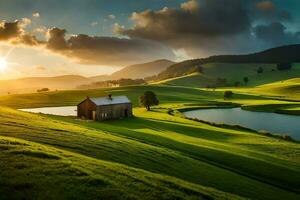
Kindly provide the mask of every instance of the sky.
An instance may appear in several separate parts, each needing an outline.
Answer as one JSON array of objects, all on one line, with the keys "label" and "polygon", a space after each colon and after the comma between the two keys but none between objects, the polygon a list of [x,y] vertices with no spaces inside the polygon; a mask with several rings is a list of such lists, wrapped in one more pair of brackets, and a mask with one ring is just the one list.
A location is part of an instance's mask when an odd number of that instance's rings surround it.
[{"label": "sky", "polygon": [[125,66],[164,58],[176,61],[222,54],[242,54],[258,51],[277,46],[300,43],[300,1],[296,0],[84,0],[0,0],[0,57],[5,59],[7,63],[6,69],[0,69],[0,79],[11,79],[23,77],[42,76],[52,76],[70,74],[77,74],[85,76],[93,76],[103,74],[109,74]]}]

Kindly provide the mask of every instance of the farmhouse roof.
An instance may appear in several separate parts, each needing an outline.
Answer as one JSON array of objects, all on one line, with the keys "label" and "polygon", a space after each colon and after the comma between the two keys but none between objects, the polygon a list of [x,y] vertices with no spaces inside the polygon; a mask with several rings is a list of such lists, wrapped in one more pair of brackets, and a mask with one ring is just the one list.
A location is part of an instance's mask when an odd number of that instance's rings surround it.
[{"label": "farmhouse roof", "polygon": [[89,99],[98,106],[103,105],[121,104],[126,103],[131,103],[129,99],[125,96],[114,96],[110,98],[110,97],[91,98]]}]

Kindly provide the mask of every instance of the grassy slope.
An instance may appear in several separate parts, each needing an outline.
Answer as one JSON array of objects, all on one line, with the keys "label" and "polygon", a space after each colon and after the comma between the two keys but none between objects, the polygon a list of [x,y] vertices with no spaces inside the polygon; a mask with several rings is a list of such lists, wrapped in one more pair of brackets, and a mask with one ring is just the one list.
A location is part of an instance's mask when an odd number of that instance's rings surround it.
[{"label": "grassy slope", "polygon": [[[181,86],[196,87],[205,87],[206,85],[213,84],[218,77],[227,79],[228,84],[233,85],[237,81],[243,82],[243,77],[248,77],[250,81],[249,80],[248,86],[257,86],[263,84],[299,77],[300,75],[300,64],[294,64],[292,70],[282,71],[273,71],[271,70],[276,69],[276,65],[270,64],[243,64],[213,63],[203,65],[203,74],[196,73],[189,75],[181,77],[174,78],[159,82],[160,84]],[[261,74],[257,74],[258,67],[262,67],[265,71]]]},{"label": "grassy slope", "polygon": [[300,78],[295,78],[293,79],[285,80],[272,83],[268,84],[262,85],[253,89],[252,91],[260,94],[264,94],[276,96],[293,98],[295,99],[299,99],[300,97]]},{"label": "grassy slope", "polygon": [[[109,195],[123,196],[127,198],[139,198],[148,192],[149,199],[158,197],[173,198],[177,197],[185,198],[193,196],[212,197],[233,197],[228,194],[216,191],[206,187],[212,187],[220,191],[258,199],[296,199],[300,197],[290,190],[298,191],[299,182],[300,148],[298,144],[286,142],[245,132],[217,128],[165,114],[164,109],[159,109],[154,112],[147,112],[142,109],[135,109],[136,118],[122,121],[113,121],[101,123],[79,121],[69,118],[40,116],[21,112],[9,109],[1,108],[1,147],[2,165],[0,185],[7,185],[2,188],[1,194],[23,195],[30,192],[40,197],[46,190],[52,198],[62,192],[67,197],[82,197],[86,195],[91,198]],[[40,177],[44,177],[42,183],[36,183]],[[18,138],[17,142],[11,142],[12,138]],[[31,176],[30,181],[26,178],[25,174]],[[72,188],[76,188],[77,193],[72,193]],[[24,142],[26,145],[18,145]],[[284,172],[285,176],[280,175]]]},{"label": "grassy slope", "polygon": [[[187,156],[183,156],[178,152],[165,148],[150,145],[137,141],[118,136],[112,133],[91,129],[71,123],[67,123],[59,120],[53,120],[46,117],[25,113],[5,108],[0,108],[1,114],[0,161],[0,199],[64,199],[116,199],[179,199],[196,198],[203,199],[216,198],[222,199],[239,197],[210,188],[169,176],[152,172],[159,172],[158,168],[174,164],[173,168],[180,168],[185,162],[191,164],[198,163]],[[153,168],[153,170],[143,170],[147,168]]]},{"label": "grassy slope", "polygon": [[197,102],[200,100],[207,100],[218,99],[222,98],[222,92],[218,92],[212,93],[208,91],[194,89],[192,88],[173,87],[159,86],[130,86],[132,87],[127,87],[107,89],[81,90],[50,92],[45,93],[27,94],[14,95],[0,96],[0,105],[5,106],[17,108],[36,107],[51,106],[72,105],[76,105],[82,101],[87,96],[95,97],[100,96],[107,96],[108,94],[117,95],[126,95],[130,98],[134,105],[134,106],[138,106],[138,97],[144,92],[148,90],[154,91],[158,95],[161,102],[164,103],[178,103]]},{"label": "grassy slope", "polygon": [[[93,198],[97,195],[121,195],[127,198],[135,197],[140,198],[145,192],[149,192],[148,199],[155,198],[165,193],[164,198],[174,198],[171,193],[175,192],[178,198],[186,198],[195,195],[204,197],[234,198],[227,193],[259,199],[297,199],[299,191],[300,167],[300,144],[287,142],[247,132],[214,127],[204,124],[187,120],[166,114],[166,107],[198,105],[205,104],[209,101],[222,101],[222,92],[213,92],[189,88],[158,86],[137,86],[110,90],[106,89],[98,90],[53,92],[40,94],[13,95],[0,97],[0,104],[18,108],[28,106],[32,107],[66,105],[74,105],[87,95],[92,96],[100,96],[110,93],[128,95],[136,107],[138,97],[144,90],[152,90],[157,93],[163,105],[154,112],[146,112],[142,109],[134,109],[136,118],[132,119],[99,123],[78,121],[70,118],[42,116],[24,113],[9,109],[1,108],[0,117],[2,141],[21,139],[23,143],[29,141],[30,145],[9,145],[5,142],[1,156],[5,161],[1,168],[1,177],[5,178],[0,184],[9,183],[0,193],[4,194],[11,193],[21,196],[29,192],[39,196],[50,186],[53,198],[61,192],[67,197],[81,197],[88,193],[88,197]],[[234,102],[245,104],[281,104],[286,102],[266,99],[262,97],[245,95],[235,95]],[[25,179],[28,173],[34,177],[45,177],[45,182],[37,184],[35,179]],[[49,165],[53,167],[45,171],[44,167]],[[71,193],[74,187],[79,193]],[[107,180],[113,181],[107,187]],[[58,191],[57,184],[63,189]],[[11,153],[15,148],[18,153]],[[69,154],[75,155],[71,160]],[[12,171],[18,171],[16,176]],[[68,180],[68,186],[63,183]],[[27,152],[38,151],[32,154]],[[64,165],[66,162],[72,165]]]}]

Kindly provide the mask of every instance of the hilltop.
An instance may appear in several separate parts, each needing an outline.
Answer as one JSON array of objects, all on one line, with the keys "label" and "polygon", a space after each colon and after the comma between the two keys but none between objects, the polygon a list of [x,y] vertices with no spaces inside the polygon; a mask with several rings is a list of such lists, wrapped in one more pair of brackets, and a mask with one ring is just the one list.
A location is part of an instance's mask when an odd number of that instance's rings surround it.
[{"label": "hilltop", "polygon": [[[288,70],[277,70],[276,64],[250,63],[243,63],[239,64],[235,63],[209,63],[201,65],[201,71],[186,74],[169,78],[154,82],[154,84],[160,84],[178,86],[201,87],[250,87],[257,86],[270,83],[299,77],[300,73],[300,64],[297,63],[293,64],[292,69]],[[248,78],[247,86],[244,82],[244,77]],[[257,72],[260,67],[264,71],[260,73]]]},{"label": "hilltop", "polygon": [[[228,55],[212,56],[207,58],[199,59],[189,60],[174,64],[162,72],[158,74],[157,79],[162,80],[182,76],[198,70],[204,65],[211,64],[213,65],[218,63],[238,66],[239,63],[241,67],[248,67],[242,64],[251,64],[250,66],[256,65],[257,69],[260,65],[265,64],[274,65],[280,63],[295,63],[300,62],[300,56],[298,52],[300,51],[300,45],[298,44],[296,45],[291,45],[274,48],[266,50],[261,52],[243,55]],[[229,69],[224,69],[221,65],[218,69],[218,73],[224,72]],[[228,71],[233,73],[238,70],[236,67],[235,71]]]},{"label": "hilltop", "polygon": [[176,63],[174,62],[169,60],[163,59],[159,60],[158,60],[146,63],[132,65],[125,67],[122,69],[110,75],[106,76],[100,76],[90,77],[91,80],[96,81],[111,80],[115,80],[123,78],[138,79],[140,79],[156,75],[161,72],[168,68],[170,66]]}]

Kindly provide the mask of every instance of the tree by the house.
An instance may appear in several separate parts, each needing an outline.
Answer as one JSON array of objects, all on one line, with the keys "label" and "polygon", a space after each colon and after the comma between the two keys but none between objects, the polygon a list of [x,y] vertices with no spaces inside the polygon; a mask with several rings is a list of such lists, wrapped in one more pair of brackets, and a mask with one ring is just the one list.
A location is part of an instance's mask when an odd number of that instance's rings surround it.
[{"label": "tree by the house", "polygon": [[140,95],[140,104],[143,106],[149,111],[151,106],[157,105],[159,104],[159,100],[157,98],[156,94],[154,92],[150,91],[146,91],[141,97]]},{"label": "tree by the house", "polygon": [[246,86],[248,84],[249,80],[249,78],[248,77],[244,77],[243,80]]}]

